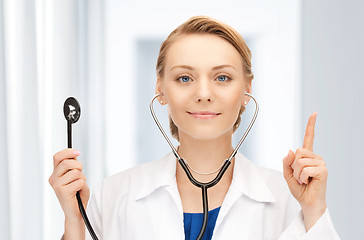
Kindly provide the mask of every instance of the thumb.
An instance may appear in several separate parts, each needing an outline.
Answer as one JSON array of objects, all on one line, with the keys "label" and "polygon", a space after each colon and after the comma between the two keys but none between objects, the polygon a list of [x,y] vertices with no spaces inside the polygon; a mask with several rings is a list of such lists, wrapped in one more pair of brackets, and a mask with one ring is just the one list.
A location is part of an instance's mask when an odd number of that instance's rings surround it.
[{"label": "thumb", "polygon": [[295,158],[295,155],[290,149],[289,152],[287,156],[283,158],[283,173],[285,178],[289,177],[293,175],[293,170],[291,166]]}]

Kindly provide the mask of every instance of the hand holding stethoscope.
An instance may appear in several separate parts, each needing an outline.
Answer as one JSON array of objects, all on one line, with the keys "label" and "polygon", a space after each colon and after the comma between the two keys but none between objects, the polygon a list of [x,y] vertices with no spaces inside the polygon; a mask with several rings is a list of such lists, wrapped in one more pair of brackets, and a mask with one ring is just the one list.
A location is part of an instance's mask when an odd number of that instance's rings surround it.
[{"label": "hand holding stethoscope", "polygon": [[313,152],[314,135],[314,131],[317,113],[313,113],[310,117],[307,125],[302,148],[299,148],[294,152],[290,150],[287,156],[283,160],[283,173],[292,194],[297,200],[301,206],[307,231],[312,227],[325,211],[327,207],[326,202],[326,190],[328,173],[323,158]]},{"label": "hand holding stethoscope", "polygon": [[64,212],[65,216],[65,233],[64,238],[69,239],[75,239],[84,238],[85,233],[83,221],[85,221],[87,228],[89,228],[91,236],[95,239],[97,238],[89,222],[85,211],[90,195],[90,191],[86,182],[86,178],[82,171],[83,166],[81,162],[77,161],[77,158],[80,154],[80,152],[72,148],[72,124],[76,123],[79,120],[81,112],[80,106],[78,102],[75,98],[71,97],[64,102],[64,115],[67,121],[67,130],[68,148],[54,154],[53,159],[53,163],[54,167],[53,172],[49,179],[49,183],[53,188]]}]

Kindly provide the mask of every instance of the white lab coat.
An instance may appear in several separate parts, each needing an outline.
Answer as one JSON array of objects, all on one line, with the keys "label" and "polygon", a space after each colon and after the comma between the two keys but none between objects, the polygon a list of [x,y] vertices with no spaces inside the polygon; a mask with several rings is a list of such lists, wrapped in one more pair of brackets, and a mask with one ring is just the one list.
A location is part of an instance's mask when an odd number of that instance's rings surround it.
[{"label": "white lab coat", "polygon": [[[166,239],[184,240],[183,211],[182,204],[178,190],[175,175],[177,162],[172,151],[160,160],[142,164],[104,179],[95,189],[90,200],[87,211],[91,223],[100,240],[162,240]],[[276,171],[255,165],[244,156],[238,152],[235,158],[232,182],[219,212],[212,239],[217,240],[271,240],[275,239],[284,240],[303,239],[318,240],[333,240],[340,239],[335,230],[327,210],[314,226],[306,233],[301,210],[298,203],[291,194],[281,172]],[[91,239],[86,229],[86,239]]]}]

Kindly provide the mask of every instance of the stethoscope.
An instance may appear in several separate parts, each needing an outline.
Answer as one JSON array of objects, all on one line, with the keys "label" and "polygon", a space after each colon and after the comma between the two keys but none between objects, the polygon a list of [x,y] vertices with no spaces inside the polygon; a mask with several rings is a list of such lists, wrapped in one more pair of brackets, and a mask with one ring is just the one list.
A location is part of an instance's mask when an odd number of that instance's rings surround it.
[{"label": "stethoscope", "polygon": [[254,115],[248,127],[243,136],[228,159],[224,163],[219,171],[217,175],[211,182],[203,183],[195,179],[188,168],[187,163],[184,159],[180,157],[176,149],[172,143],[163,129],[155,114],[153,107],[153,103],[156,98],[164,94],[160,93],[154,96],[150,104],[150,110],[153,117],[159,129],[164,137],[171,148],[173,153],[184,170],[188,178],[191,182],[193,184],[197,187],[201,188],[202,192],[203,208],[203,221],[201,229],[199,234],[196,240],[200,240],[202,239],[206,229],[208,220],[208,204],[207,189],[212,187],[218,183],[230,165],[232,160],[252,127],[256,119],[257,115],[259,111],[259,105],[255,98],[250,94],[245,92],[245,94],[254,100],[256,106]]},{"label": "stethoscope", "polygon": [[[157,118],[153,108],[153,103],[156,98],[162,95],[161,93],[154,96],[150,103],[150,110],[154,120],[162,134],[171,148],[173,153],[184,170],[188,178],[194,185],[202,189],[203,209],[203,221],[201,229],[199,234],[196,240],[200,240],[202,239],[206,229],[208,220],[208,204],[207,189],[212,187],[219,182],[231,163],[231,161],[234,157],[253,125],[256,119],[259,109],[259,105],[255,98],[251,95],[245,92],[245,94],[254,100],[256,106],[254,115],[247,129],[241,139],[228,159],[224,163],[219,171],[217,175],[212,181],[205,183],[200,182],[194,178],[189,169],[185,160],[180,157],[177,151],[168,137]],[[68,148],[72,148],[72,124],[76,123],[79,120],[81,112],[80,106],[77,100],[72,97],[70,97],[65,100],[63,111],[64,109],[64,115],[67,121],[67,130]],[[90,223],[85,210],[82,203],[79,192],[77,192],[76,195],[77,200],[80,211],[86,226],[93,240],[98,240],[98,239]]]},{"label": "stethoscope", "polygon": [[[67,134],[68,148],[72,148],[72,124],[76,123],[79,119],[80,118],[81,110],[79,102],[73,97],[68,97],[65,102],[63,109],[64,115],[67,121]],[[86,226],[93,240],[98,240],[98,239],[90,223],[83,205],[79,192],[77,192],[76,195],[77,200],[79,208],[80,211]]]}]

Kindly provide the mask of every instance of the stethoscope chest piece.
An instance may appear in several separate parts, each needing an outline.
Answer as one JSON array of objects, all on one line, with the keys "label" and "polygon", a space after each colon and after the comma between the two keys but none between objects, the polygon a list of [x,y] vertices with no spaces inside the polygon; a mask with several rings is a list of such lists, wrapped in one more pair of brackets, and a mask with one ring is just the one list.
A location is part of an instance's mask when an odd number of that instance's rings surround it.
[{"label": "stethoscope chest piece", "polygon": [[74,97],[70,97],[68,98],[67,98],[64,104],[63,111],[64,111],[64,115],[67,121],[70,121],[72,124],[77,122],[79,120],[81,112],[80,105],[78,101]]}]

